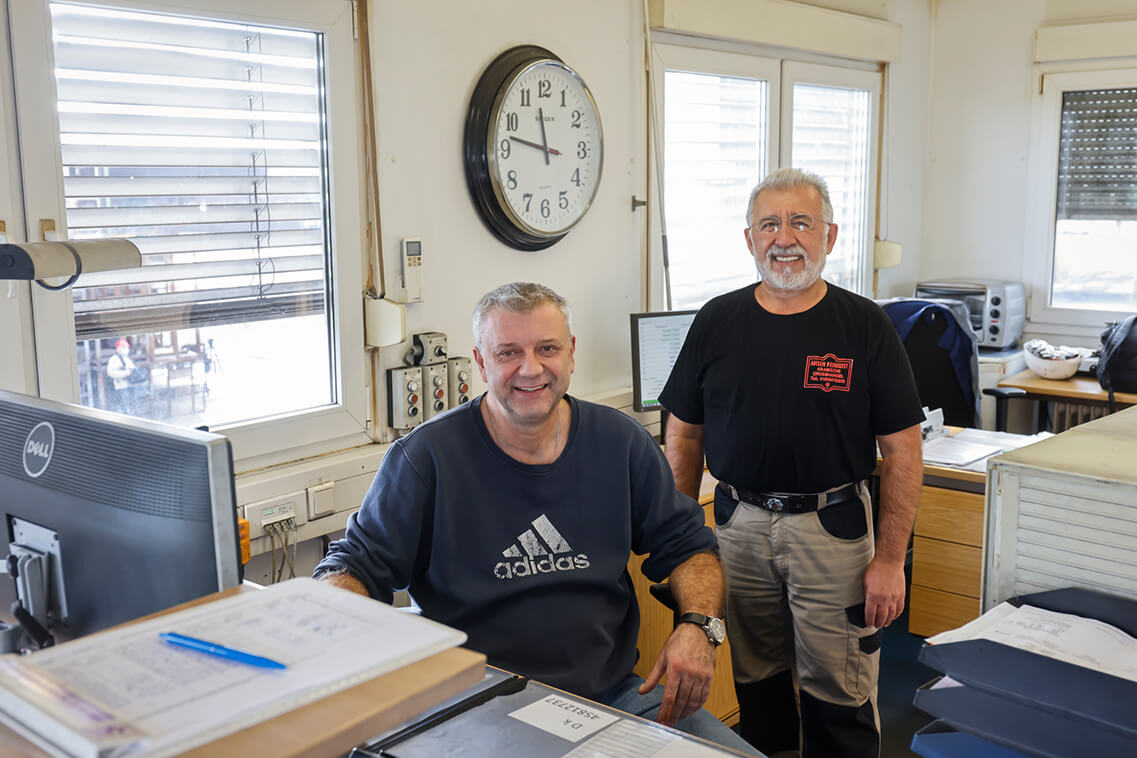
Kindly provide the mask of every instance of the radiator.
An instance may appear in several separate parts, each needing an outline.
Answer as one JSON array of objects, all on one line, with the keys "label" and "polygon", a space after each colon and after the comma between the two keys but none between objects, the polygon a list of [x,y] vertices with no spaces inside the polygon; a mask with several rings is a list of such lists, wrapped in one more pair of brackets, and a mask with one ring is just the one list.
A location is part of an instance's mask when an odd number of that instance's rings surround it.
[{"label": "radiator", "polygon": [[1051,430],[1056,434],[1083,423],[1108,415],[1109,411],[1106,406],[1084,404],[1064,401],[1052,401],[1049,403]]}]

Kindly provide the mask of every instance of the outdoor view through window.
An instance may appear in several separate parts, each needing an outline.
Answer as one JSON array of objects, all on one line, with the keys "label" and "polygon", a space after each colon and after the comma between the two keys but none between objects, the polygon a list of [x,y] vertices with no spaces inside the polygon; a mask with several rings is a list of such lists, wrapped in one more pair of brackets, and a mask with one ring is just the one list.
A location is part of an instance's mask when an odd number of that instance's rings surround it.
[{"label": "outdoor view through window", "polygon": [[1068,91],[1063,93],[1061,127],[1058,158],[1057,200],[1051,304],[1057,307],[1128,312],[1137,310],[1137,179],[1137,88]]},{"label": "outdoor view through window", "polygon": [[130,238],[144,254],[141,269],[85,274],[73,290],[81,403],[180,424],[217,426],[336,403],[336,371],[331,348],[330,259],[322,40],[320,34],[168,15],[55,3],[51,5],[68,235],[73,239]]},{"label": "outdoor view through window", "polygon": [[760,79],[669,70],[665,73],[665,181],[670,283],[674,309],[700,308],[709,298],[756,281],[758,276],[743,235],[745,206],[751,188],[773,168],[766,163],[770,143],[791,140],[792,165],[818,173],[828,184],[839,230],[837,243],[826,264],[825,279],[855,292],[864,290],[863,266],[867,252],[867,231],[872,220],[870,197],[870,136],[872,123],[870,92],[855,88],[797,83],[782,92],[782,108],[793,108],[793,134],[784,134],[770,118],[770,84]]}]

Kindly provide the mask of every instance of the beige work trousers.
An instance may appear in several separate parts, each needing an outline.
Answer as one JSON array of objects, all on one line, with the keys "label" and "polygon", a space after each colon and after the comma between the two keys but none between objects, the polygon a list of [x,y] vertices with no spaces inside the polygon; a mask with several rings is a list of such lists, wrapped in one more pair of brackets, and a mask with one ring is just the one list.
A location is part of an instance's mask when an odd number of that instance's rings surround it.
[{"label": "beige work trousers", "polygon": [[[863,574],[874,553],[870,497],[864,483],[858,485],[858,498],[802,514],[775,513],[740,502],[727,522],[716,527],[728,590],[727,623],[735,680],[743,684],[761,681],[796,666],[798,687],[817,699],[841,706],[858,707],[871,700],[875,713],[880,645],[876,627],[863,627]],[[719,490],[715,497],[729,497]]]}]

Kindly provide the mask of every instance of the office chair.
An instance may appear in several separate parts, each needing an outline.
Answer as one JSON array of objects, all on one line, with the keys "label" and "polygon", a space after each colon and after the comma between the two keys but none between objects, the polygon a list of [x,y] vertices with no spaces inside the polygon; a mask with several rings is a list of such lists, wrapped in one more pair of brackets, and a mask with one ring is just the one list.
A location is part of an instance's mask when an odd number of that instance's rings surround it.
[{"label": "office chair", "polygon": [[878,302],[897,329],[909,358],[922,404],[930,408],[942,408],[946,425],[981,428],[977,339],[971,327],[966,306],[960,301],[944,299],[893,298]]},{"label": "office chair", "polygon": [[1008,400],[1012,398],[1023,397],[1026,395],[1026,391],[1020,388],[1004,387],[989,387],[982,390],[983,394],[991,396],[995,398],[996,406],[996,411],[995,430],[1001,432],[1006,431],[1007,418],[1008,414]]}]

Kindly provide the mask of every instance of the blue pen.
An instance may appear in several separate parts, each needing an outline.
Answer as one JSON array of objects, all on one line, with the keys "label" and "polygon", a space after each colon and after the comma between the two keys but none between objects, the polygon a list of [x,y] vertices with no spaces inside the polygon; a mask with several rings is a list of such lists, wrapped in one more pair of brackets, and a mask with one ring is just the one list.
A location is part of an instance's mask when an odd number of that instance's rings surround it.
[{"label": "blue pen", "polygon": [[287,669],[286,665],[277,661],[230,648],[203,640],[175,633],[160,633],[159,638],[172,644],[192,649],[212,655],[242,663],[263,668],[280,669]]}]

